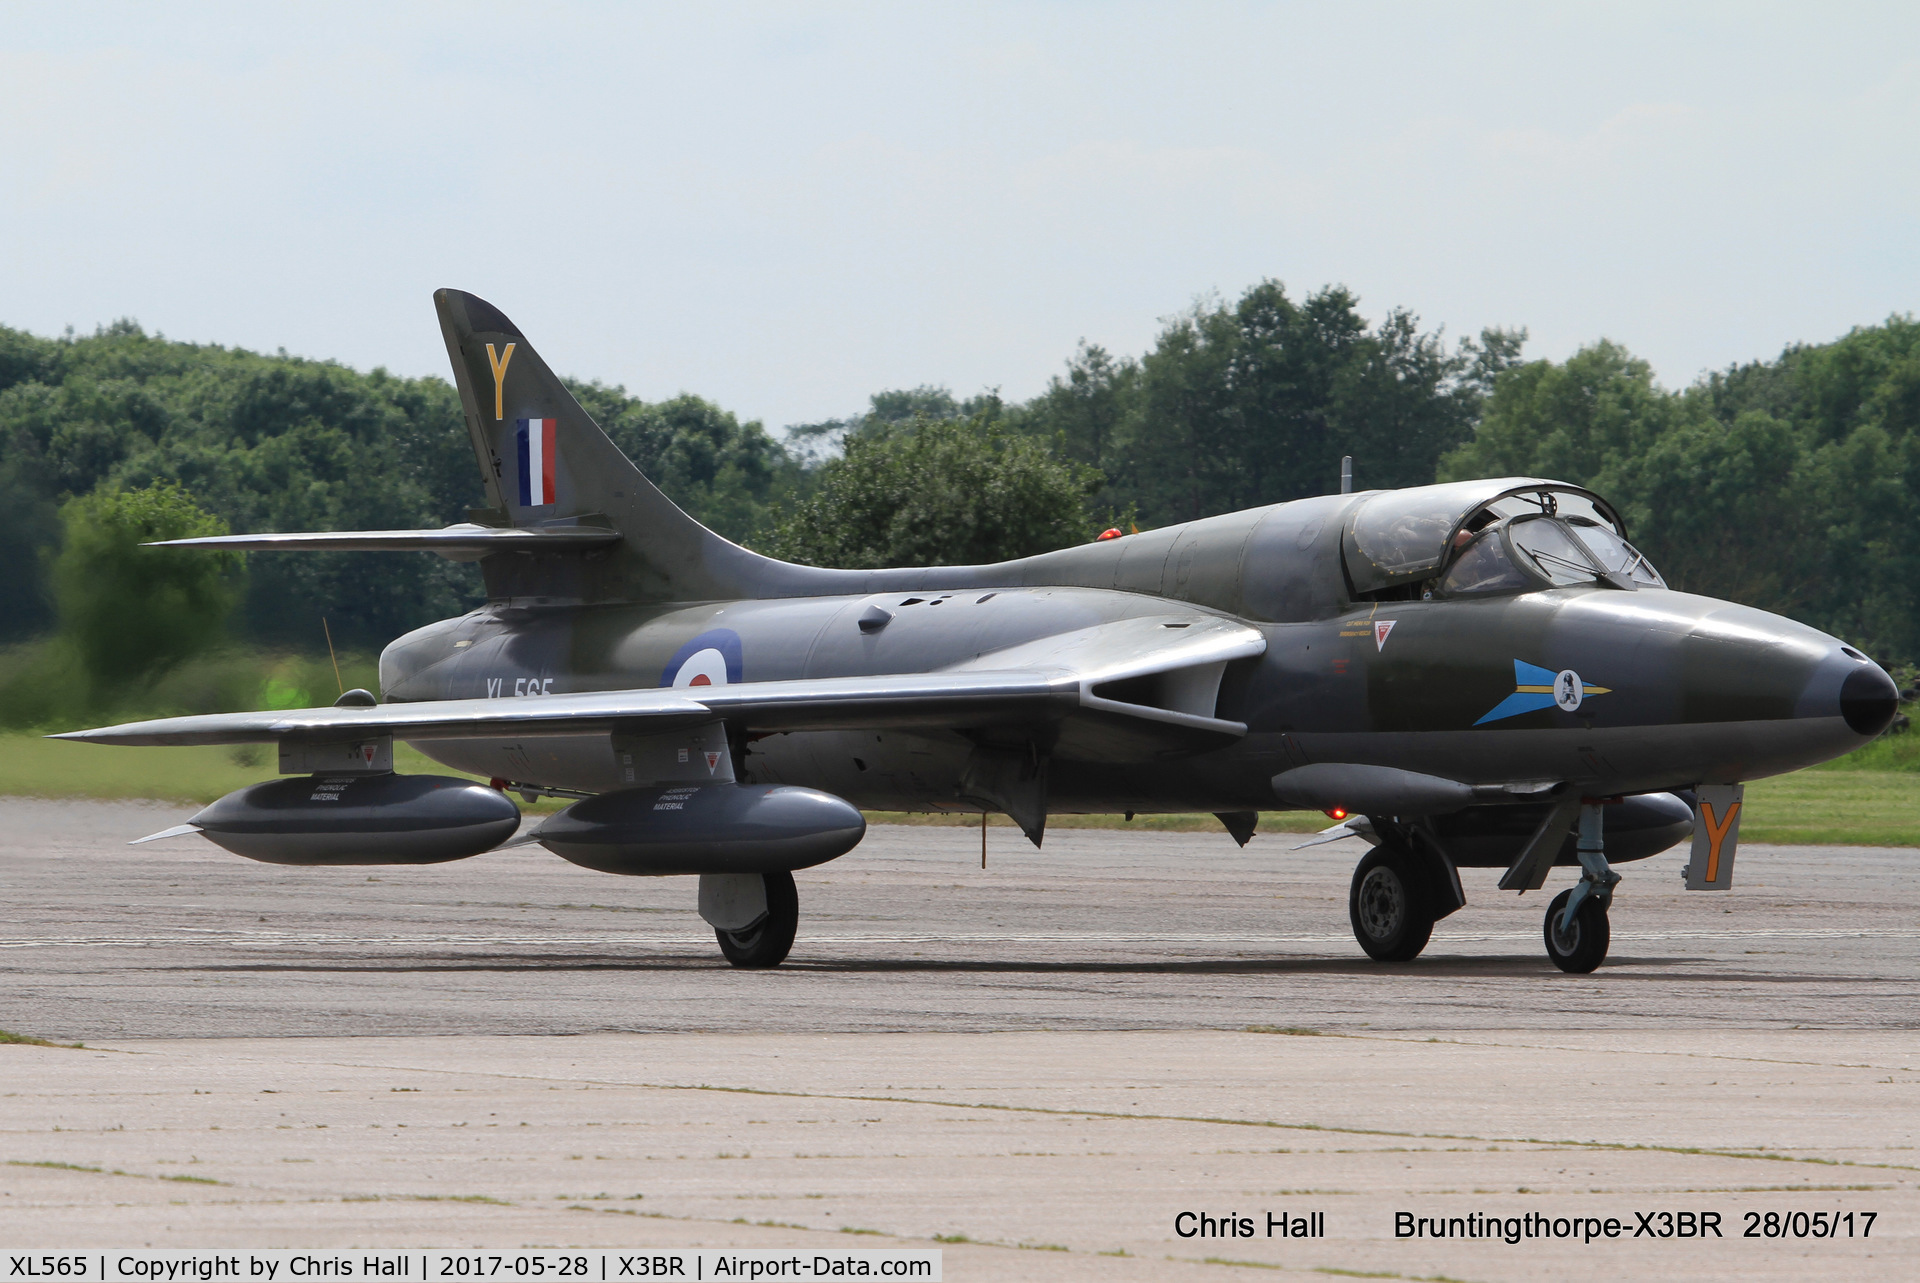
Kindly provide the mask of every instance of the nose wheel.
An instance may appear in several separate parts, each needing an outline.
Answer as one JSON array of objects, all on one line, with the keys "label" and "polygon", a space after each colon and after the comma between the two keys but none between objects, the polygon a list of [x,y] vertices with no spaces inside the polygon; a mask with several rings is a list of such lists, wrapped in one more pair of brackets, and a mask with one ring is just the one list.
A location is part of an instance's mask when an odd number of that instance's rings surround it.
[{"label": "nose wheel", "polygon": [[1581,974],[1593,972],[1605,958],[1610,944],[1610,929],[1606,903],[1593,896],[1584,897],[1569,918],[1567,907],[1575,892],[1574,887],[1561,892],[1552,902],[1545,915],[1543,929],[1546,951],[1551,961],[1563,972]]},{"label": "nose wheel", "polygon": [[1604,854],[1602,805],[1586,802],[1581,808],[1576,853],[1583,871],[1580,881],[1554,898],[1544,916],[1543,933],[1548,958],[1564,973],[1585,974],[1594,971],[1606,957],[1610,942],[1609,908],[1613,891],[1622,878],[1610,868]]}]

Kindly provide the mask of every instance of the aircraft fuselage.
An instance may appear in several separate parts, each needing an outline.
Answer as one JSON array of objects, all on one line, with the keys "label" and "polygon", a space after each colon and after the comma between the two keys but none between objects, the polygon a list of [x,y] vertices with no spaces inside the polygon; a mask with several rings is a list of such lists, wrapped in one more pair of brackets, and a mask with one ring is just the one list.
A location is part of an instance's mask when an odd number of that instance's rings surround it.
[{"label": "aircraft fuselage", "polygon": [[[1047,807],[1056,812],[1272,810],[1275,774],[1310,762],[1370,763],[1483,784],[1564,780],[1593,795],[1619,795],[1776,775],[1846,753],[1880,730],[1888,683],[1876,667],[1839,640],[1780,616],[1683,592],[1592,584],[1452,599],[1355,600],[1338,568],[1340,516],[1355,496],[1326,496],[990,567],[874,572],[858,593],[656,606],[502,602],[399,638],[382,657],[382,681],[388,700],[523,699],[572,692],[938,671],[1014,646],[1117,620],[1204,611],[1257,626],[1268,642],[1265,655],[1228,665],[1207,714],[1247,724],[1246,738],[1208,752],[1142,764],[1076,758],[1071,743],[1053,744]],[[959,731],[799,732],[767,736],[746,744],[741,767],[752,782],[809,784],[871,809],[972,810],[956,793],[973,741]],[[620,786],[607,736],[421,742],[422,751],[459,770],[593,793]],[[876,609],[889,618],[870,632],[859,621]]]}]

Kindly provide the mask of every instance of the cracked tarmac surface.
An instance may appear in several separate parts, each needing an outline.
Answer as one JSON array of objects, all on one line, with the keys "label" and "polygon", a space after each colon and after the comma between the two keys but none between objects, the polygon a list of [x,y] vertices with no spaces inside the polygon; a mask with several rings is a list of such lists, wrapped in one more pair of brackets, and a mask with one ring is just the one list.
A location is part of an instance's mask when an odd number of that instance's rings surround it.
[{"label": "cracked tarmac surface", "polygon": [[[1610,961],[1593,977],[1560,976],[1540,950],[1541,896],[1500,896],[1493,871],[1465,871],[1470,906],[1439,926],[1426,956],[1402,967],[1366,963],[1345,928],[1345,889],[1357,843],[1288,852],[1292,838],[1077,830],[1052,834],[1043,853],[997,828],[982,873],[976,831],[881,827],[849,858],[799,875],[803,920],[792,962],[773,974],[728,971],[692,908],[691,880],[609,879],[529,848],[433,868],[285,869],[240,861],[198,839],[127,849],[125,839],[175,823],[186,808],[0,800],[0,879],[11,910],[0,934],[0,1026],[90,1049],[0,1046],[0,1241],[12,1246],[527,1245],[943,1247],[949,1279],[1224,1278],[1260,1266],[1411,1277],[1919,1277],[1920,929],[1894,893],[1915,852],[1746,847],[1731,895],[1682,893],[1679,851],[1624,867]],[[1624,1237],[1600,1242],[1395,1239],[1398,1214],[1622,1218]],[[1326,1239],[1180,1237],[1178,1213],[1327,1214]],[[1724,1239],[1631,1237],[1637,1212],[1719,1212]],[[1793,1238],[1793,1212],[1877,1212],[1871,1238]],[[1744,1239],[1747,1212],[1784,1214],[1787,1237]]]}]

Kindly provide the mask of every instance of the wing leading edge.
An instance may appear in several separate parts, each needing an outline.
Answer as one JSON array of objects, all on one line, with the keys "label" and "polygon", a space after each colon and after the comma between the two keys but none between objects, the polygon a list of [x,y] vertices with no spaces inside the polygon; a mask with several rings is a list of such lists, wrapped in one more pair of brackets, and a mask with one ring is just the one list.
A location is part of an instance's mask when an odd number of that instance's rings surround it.
[{"label": "wing leading edge", "polygon": [[167,547],[199,547],[259,551],[430,551],[456,561],[471,561],[498,552],[534,552],[575,551],[617,543],[624,537],[620,532],[601,526],[575,524],[534,527],[491,527],[463,523],[437,529],[273,533],[208,536],[162,541],[146,546]]},{"label": "wing leading edge", "polygon": [[755,732],[885,728],[944,730],[1081,719],[1132,726],[1127,740],[1166,748],[1215,746],[1246,734],[1245,724],[1214,717],[1213,703],[1226,662],[1262,653],[1266,642],[1256,629],[1208,616],[1190,615],[1116,621],[980,657],[962,666],[935,672],[742,683],[700,688],[698,698],[673,688],[196,715],[130,723],[54,736],[83,742],[134,745],[215,745],[293,740],[340,741],[392,736],[404,740],[589,734],[662,730],[721,718]]}]

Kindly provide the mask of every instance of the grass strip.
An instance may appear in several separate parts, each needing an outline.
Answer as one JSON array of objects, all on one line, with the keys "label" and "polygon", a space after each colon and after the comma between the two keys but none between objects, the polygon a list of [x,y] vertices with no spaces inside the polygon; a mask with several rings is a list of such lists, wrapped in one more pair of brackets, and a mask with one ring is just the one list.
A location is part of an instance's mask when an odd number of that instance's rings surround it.
[{"label": "grass strip", "polygon": [[0,1044],[24,1045],[66,1049],[86,1049],[83,1043],[60,1043],[3,1029],[0,1029]]},{"label": "grass strip", "polygon": [[129,1178],[225,1186],[230,1183],[211,1178],[182,1174],[149,1174],[135,1173],[119,1169],[108,1169],[53,1160],[5,1160],[5,1165],[26,1168],[40,1168],[96,1174],[103,1174]]}]

